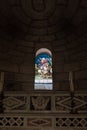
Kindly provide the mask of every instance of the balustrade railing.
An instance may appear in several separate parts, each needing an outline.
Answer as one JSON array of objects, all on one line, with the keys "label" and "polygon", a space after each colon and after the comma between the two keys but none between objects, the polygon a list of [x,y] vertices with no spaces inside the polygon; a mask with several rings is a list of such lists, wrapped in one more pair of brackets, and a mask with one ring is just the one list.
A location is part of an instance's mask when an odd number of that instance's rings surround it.
[{"label": "balustrade railing", "polygon": [[[8,93],[4,94],[3,105],[4,111],[5,112],[0,115],[0,127],[17,127],[15,126],[24,127],[53,127],[57,128],[58,127],[62,127],[67,128],[67,126],[70,127],[82,127],[86,128],[87,126],[87,94],[85,93],[75,93],[73,96],[73,98],[71,98],[70,94],[65,92],[64,93],[54,92],[56,93],[48,92],[44,92],[42,93],[38,92],[34,92],[32,93],[26,94]],[[73,109],[74,113],[71,113],[72,109]],[[73,103],[72,105],[72,101],[73,99]],[[72,106],[73,104],[73,107]]]}]

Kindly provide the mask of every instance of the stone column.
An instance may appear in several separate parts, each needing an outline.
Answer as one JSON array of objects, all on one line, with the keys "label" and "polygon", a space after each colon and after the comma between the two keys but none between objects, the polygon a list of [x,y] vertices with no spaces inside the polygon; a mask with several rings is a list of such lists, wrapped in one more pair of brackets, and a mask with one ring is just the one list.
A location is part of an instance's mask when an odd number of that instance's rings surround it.
[{"label": "stone column", "polygon": [[69,72],[69,76],[70,88],[70,92],[73,93],[74,91],[74,85],[73,76],[73,72],[71,71]]},{"label": "stone column", "polygon": [[71,103],[71,109],[70,113],[72,114],[76,113],[76,110],[74,109],[75,105],[74,98],[74,81],[73,72],[71,70],[69,73],[69,79],[70,87],[70,91]]},{"label": "stone column", "polygon": [[0,113],[3,113],[3,90],[4,78],[4,72],[0,72]]}]

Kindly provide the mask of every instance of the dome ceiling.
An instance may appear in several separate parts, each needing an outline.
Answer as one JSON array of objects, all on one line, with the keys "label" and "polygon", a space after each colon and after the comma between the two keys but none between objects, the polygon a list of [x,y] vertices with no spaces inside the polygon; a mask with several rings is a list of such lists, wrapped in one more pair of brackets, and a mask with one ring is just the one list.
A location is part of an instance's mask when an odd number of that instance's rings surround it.
[{"label": "dome ceiling", "polygon": [[38,41],[36,42],[43,41],[52,41],[58,39],[64,39],[64,37],[67,37],[69,39],[70,34],[73,38],[74,36],[73,40],[78,38],[81,36],[83,36],[86,31],[87,24],[87,4],[86,0],[42,0],[18,0],[17,1],[13,0],[4,0],[0,2],[0,20],[0,29],[1,33],[0,34],[1,38],[3,38],[7,40],[12,40],[17,38],[18,39],[22,39],[30,41]]},{"label": "dome ceiling", "polygon": [[[4,41],[2,42],[0,43],[1,45],[0,50],[5,52],[10,51],[8,52],[12,53],[12,50],[22,51],[26,53],[27,52],[32,52],[39,43],[39,47],[42,42],[44,46],[48,46],[48,44],[49,44],[54,52],[58,52],[62,51],[66,53],[68,52],[68,56],[67,54],[69,60],[73,57],[74,61],[75,60],[79,59],[75,57],[72,56],[80,52],[86,53],[87,43],[86,45],[87,37],[87,1],[85,0],[36,0],[16,0],[18,1],[12,0],[2,0],[4,1],[0,1],[0,39]],[[6,42],[5,41],[7,41],[8,46],[6,46]],[[25,42],[19,42],[20,40]],[[83,55],[82,53],[82,59],[83,57],[84,53]],[[8,57],[9,59],[9,54]]]}]

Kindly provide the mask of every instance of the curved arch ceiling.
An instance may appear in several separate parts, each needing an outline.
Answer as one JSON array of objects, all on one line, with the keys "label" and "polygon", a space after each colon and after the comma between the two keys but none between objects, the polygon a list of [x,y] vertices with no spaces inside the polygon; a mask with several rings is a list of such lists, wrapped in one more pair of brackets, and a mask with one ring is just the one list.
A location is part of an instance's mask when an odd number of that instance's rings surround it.
[{"label": "curved arch ceiling", "polygon": [[[79,60],[86,59],[87,55],[86,50],[87,46],[86,41],[87,43],[87,4],[86,0],[36,0],[38,1],[32,0],[16,0],[18,1],[12,0],[2,0],[4,1],[0,1],[0,42],[1,40],[0,47],[0,54],[2,58],[2,55],[4,59],[9,61],[9,57],[10,59],[14,59],[18,58],[17,63],[19,62],[22,63],[24,59],[26,53],[32,53],[36,47],[37,48],[46,47],[51,48],[53,52],[58,53],[64,53],[65,59],[66,61]],[[17,56],[15,58],[14,51],[16,55]],[[14,60],[11,62],[14,63]]]}]

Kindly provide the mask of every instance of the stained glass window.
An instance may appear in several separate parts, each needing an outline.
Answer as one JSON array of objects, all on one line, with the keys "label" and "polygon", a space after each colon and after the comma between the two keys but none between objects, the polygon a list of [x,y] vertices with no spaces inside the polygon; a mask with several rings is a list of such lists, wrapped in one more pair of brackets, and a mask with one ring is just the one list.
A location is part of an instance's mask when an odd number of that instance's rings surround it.
[{"label": "stained glass window", "polygon": [[38,90],[52,90],[53,86],[52,85],[53,80],[52,82],[52,56],[50,50],[43,48],[44,49],[39,49],[36,54],[35,61],[35,89]]}]

